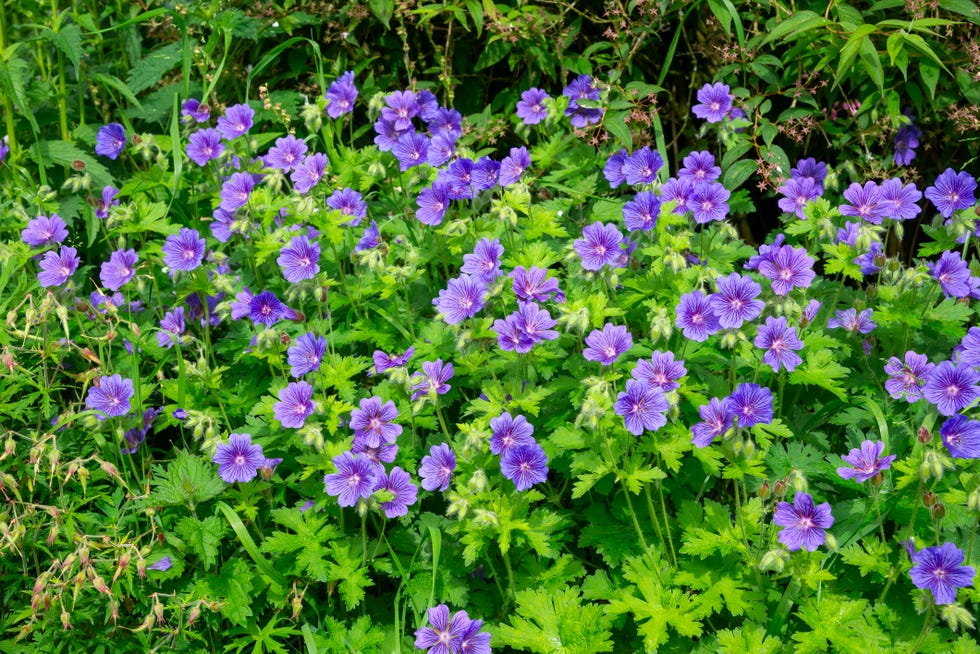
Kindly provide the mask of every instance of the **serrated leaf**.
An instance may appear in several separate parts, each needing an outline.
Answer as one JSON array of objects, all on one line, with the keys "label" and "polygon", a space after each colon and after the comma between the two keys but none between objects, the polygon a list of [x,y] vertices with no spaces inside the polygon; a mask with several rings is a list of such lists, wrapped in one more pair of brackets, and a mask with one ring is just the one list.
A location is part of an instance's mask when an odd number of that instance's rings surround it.
[{"label": "serrated leaf", "polygon": [[214,465],[203,461],[200,457],[194,456],[184,451],[178,451],[176,458],[164,469],[155,466],[156,473],[151,481],[153,489],[147,500],[150,505],[159,504],[167,506],[185,505],[192,508],[219,495],[225,488],[225,484],[217,475]]},{"label": "serrated leaf", "polygon": [[182,59],[182,44],[178,42],[165,45],[156,49],[139,61],[131,68],[127,77],[127,85],[135,93],[139,93],[159,83],[165,74],[174,68]]},{"label": "serrated leaf", "polygon": [[203,596],[217,600],[220,613],[234,624],[243,625],[252,614],[252,577],[247,565],[243,560],[235,558],[228,561],[222,565],[219,575],[202,578],[197,582],[196,589]]},{"label": "serrated leaf", "polygon": [[46,39],[56,46],[68,59],[77,72],[83,52],[81,28],[77,25],[73,24],[62,26],[57,33],[46,27],[41,36]]},{"label": "serrated leaf", "polygon": [[828,349],[822,349],[815,352],[808,352],[803,364],[797,367],[789,378],[790,383],[801,385],[814,385],[829,391],[842,400],[846,400],[847,394],[841,382],[851,373],[849,369],[837,363],[834,358],[833,352]]},{"label": "serrated leaf", "polygon": [[845,563],[857,567],[861,578],[871,574],[882,579],[887,578],[891,568],[888,558],[888,547],[878,539],[867,538],[861,543],[852,543],[840,550],[841,558]]},{"label": "serrated leaf", "polygon": [[581,592],[578,588],[567,588],[562,590],[550,591],[539,589],[521,591],[516,594],[516,614],[510,618],[510,623],[501,625],[494,631],[494,646],[501,645],[544,654],[587,654],[613,651],[611,620],[599,605],[591,603],[582,603]]},{"label": "serrated leaf", "polygon": [[30,74],[28,64],[15,55],[17,44],[13,44],[0,58],[0,87],[6,96],[13,98],[19,110],[19,114],[27,119],[35,135],[40,131],[26,93],[26,87]]},{"label": "serrated leaf", "polygon": [[42,162],[46,165],[55,165],[71,167],[77,159],[85,163],[85,170],[91,177],[94,185],[98,188],[113,184],[113,178],[107,169],[93,156],[70,143],[58,140],[41,140],[37,145],[40,156],[38,163]]},{"label": "serrated leaf", "polygon": [[225,529],[226,523],[217,516],[213,515],[202,520],[193,516],[184,517],[177,523],[175,528],[177,533],[190,548],[193,553],[200,558],[207,570],[216,563],[218,551]]}]

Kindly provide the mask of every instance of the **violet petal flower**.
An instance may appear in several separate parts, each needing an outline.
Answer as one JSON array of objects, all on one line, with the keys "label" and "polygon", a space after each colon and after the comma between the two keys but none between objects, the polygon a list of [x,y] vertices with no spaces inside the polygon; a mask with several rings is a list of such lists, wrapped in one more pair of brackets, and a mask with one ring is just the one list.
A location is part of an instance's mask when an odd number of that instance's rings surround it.
[{"label": "violet petal flower", "polygon": [[814,551],[825,542],[826,538],[825,530],[830,528],[834,523],[830,505],[826,502],[815,506],[811,497],[808,493],[798,492],[795,497],[792,505],[786,502],[779,502],[775,512],[773,523],[783,527],[778,536],[778,540],[785,545],[791,552],[802,548],[810,552]]}]

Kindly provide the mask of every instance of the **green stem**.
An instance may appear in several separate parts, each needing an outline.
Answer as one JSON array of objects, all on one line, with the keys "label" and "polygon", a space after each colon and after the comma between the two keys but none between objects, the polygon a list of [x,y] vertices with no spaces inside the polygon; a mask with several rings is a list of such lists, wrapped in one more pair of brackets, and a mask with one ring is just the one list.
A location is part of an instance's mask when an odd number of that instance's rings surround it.
[{"label": "green stem", "polygon": [[453,441],[451,437],[444,417],[439,404],[438,398],[434,399],[434,404],[438,420],[440,424],[442,430],[446,438],[446,442],[449,443]]},{"label": "green stem", "polygon": [[935,604],[931,603],[924,619],[923,625],[918,637],[910,651],[913,654],[919,651],[920,648],[927,635],[935,613]]},{"label": "green stem", "polygon": [[513,571],[511,562],[509,556],[509,551],[505,553],[502,549],[501,552],[504,563],[507,576],[508,586],[508,596],[513,599],[515,595],[515,588]]}]

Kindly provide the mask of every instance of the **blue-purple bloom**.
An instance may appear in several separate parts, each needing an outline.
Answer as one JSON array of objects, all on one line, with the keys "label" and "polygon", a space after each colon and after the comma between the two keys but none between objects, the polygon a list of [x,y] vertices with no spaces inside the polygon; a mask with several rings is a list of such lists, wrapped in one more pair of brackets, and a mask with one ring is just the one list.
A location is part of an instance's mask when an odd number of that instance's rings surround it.
[{"label": "blue-purple bloom", "polygon": [[119,205],[119,201],[116,197],[120,190],[108,185],[103,188],[100,200],[96,201],[95,210],[95,214],[97,218],[104,219],[108,218],[111,207]]},{"label": "blue-purple bloom", "polygon": [[560,303],[564,297],[559,288],[556,278],[546,278],[549,269],[533,267],[527,270],[522,266],[517,266],[510,274],[512,281],[512,289],[518,298],[525,301],[545,302],[551,299],[554,294]]},{"label": "blue-purple bloom", "polygon": [[797,162],[796,166],[791,169],[791,178],[797,179],[809,178],[813,180],[822,195],[823,190],[823,183],[828,173],[826,163],[817,161],[813,158],[806,158]]},{"label": "blue-purple bloom", "polygon": [[881,192],[877,184],[873,181],[868,181],[863,186],[858,183],[853,183],[844,191],[843,196],[852,204],[842,205],[838,207],[840,214],[846,216],[859,217],[870,223],[878,225],[882,223],[882,219],[886,213],[886,209],[881,202]]},{"label": "blue-purple bloom", "polygon": [[692,107],[692,111],[697,117],[705,120],[710,123],[720,122],[725,118],[727,113],[732,106],[733,98],[728,85],[717,82],[713,84],[707,84],[697,91],[696,97],[699,103]]},{"label": "blue-purple bloom", "polygon": [[[236,296],[236,301],[240,299],[246,301],[247,313],[254,324],[261,324],[270,327],[284,317],[289,317],[294,312],[282,303],[272,291],[266,290],[259,294],[253,296],[246,290],[247,297],[242,297],[243,293]],[[236,318],[233,305],[233,319]]]},{"label": "blue-purple bloom", "polygon": [[944,605],[954,603],[956,596],[956,588],[972,586],[975,575],[975,568],[964,564],[964,553],[952,543],[947,542],[939,546],[926,548],[912,556],[913,566],[910,571],[910,577],[917,588],[931,590],[936,605]]},{"label": "blue-purple bloom", "polygon": [[264,159],[265,166],[288,172],[296,168],[301,162],[308,149],[306,144],[303,140],[297,139],[294,135],[290,134],[285,137],[277,138],[274,146],[269,151]]},{"label": "blue-purple bloom", "polygon": [[232,140],[247,133],[253,124],[254,110],[246,104],[237,104],[227,108],[224,115],[218,118],[217,123],[217,129],[226,140]]},{"label": "blue-purple bloom", "polygon": [[327,205],[332,208],[351,218],[346,224],[357,227],[367,214],[367,205],[363,198],[361,193],[349,187],[336,190],[326,200]]},{"label": "blue-purple bloom", "polygon": [[206,243],[196,230],[182,227],[177,235],[169,235],[166,239],[162,249],[164,255],[163,259],[165,264],[174,270],[191,271],[199,266],[204,256]]},{"label": "blue-purple bloom", "polygon": [[683,158],[683,167],[679,170],[677,175],[679,178],[688,179],[693,183],[701,183],[712,182],[718,179],[721,175],[721,170],[719,166],[715,165],[715,157],[710,153],[706,151],[693,151]]},{"label": "blue-purple bloom", "polygon": [[802,177],[798,178],[789,178],[777,191],[785,197],[778,200],[778,206],[785,212],[794,213],[800,220],[805,218],[804,210],[807,203],[820,196],[821,189],[814,179],[809,177]]},{"label": "blue-purple bloom", "polygon": [[320,256],[320,246],[316,241],[311,242],[304,234],[293,238],[290,243],[281,250],[277,261],[287,281],[294,283],[313,278],[319,271],[318,261]]},{"label": "blue-purple bloom", "polygon": [[423,362],[422,371],[418,371],[412,375],[412,384],[410,388],[414,392],[411,398],[413,401],[426,396],[442,395],[448,392],[451,388],[446,382],[454,376],[454,368],[451,363],[443,363],[442,358],[432,362]]},{"label": "blue-purple bloom", "polygon": [[185,329],[185,311],[184,307],[178,307],[166,313],[160,323],[160,330],[156,333],[158,345],[165,348],[170,349],[175,343],[182,344],[183,340],[181,337]]},{"label": "blue-purple bloom", "polygon": [[523,491],[538,483],[546,482],[548,470],[547,466],[548,458],[540,445],[535,442],[531,444],[518,445],[505,451],[501,459],[501,471],[505,477],[515,483],[517,491]]},{"label": "blue-purple bloom", "polygon": [[76,249],[72,247],[62,246],[57,254],[51,250],[45,253],[39,264],[41,270],[38,274],[37,279],[42,287],[49,287],[60,286],[66,283],[71,276],[76,270],[80,262]]},{"label": "blue-purple bloom", "polygon": [[615,413],[623,417],[627,431],[636,436],[641,435],[645,430],[656,431],[666,424],[666,411],[670,408],[661,388],[649,385],[644,381],[636,379],[626,380],[626,389],[625,393],[619,393],[614,408]]},{"label": "blue-purple bloom", "polygon": [[372,220],[370,224],[363,233],[361,238],[354,248],[354,253],[372,250],[381,244],[380,231],[376,221]]},{"label": "blue-purple bloom", "polygon": [[392,123],[395,130],[406,130],[412,128],[411,119],[417,115],[420,108],[416,100],[415,94],[411,90],[396,91],[386,96],[385,101],[386,105],[382,108],[381,118]]},{"label": "blue-purple bloom", "polygon": [[68,235],[66,224],[62,218],[56,214],[49,216],[41,215],[29,221],[27,227],[21,231],[21,238],[24,243],[33,247],[40,247],[62,242]]},{"label": "blue-purple bloom", "polygon": [[844,462],[850,464],[850,467],[837,467],[837,474],[844,479],[854,479],[860,483],[867,481],[880,472],[889,468],[896,455],[890,455],[882,457],[885,445],[882,441],[863,440],[860,448],[852,448],[848,455],[841,457]]},{"label": "blue-purple bloom", "polygon": [[956,414],[945,421],[940,430],[943,443],[953,458],[970,459],[980,458],[980,422],[972,420],[961,414]]},{"label": "blue-purple bloom", "polygon": [[278,393],[279,402],[273,404],[274,415],[276,419],[280,421],[283,427],[292,428],[301,428],[307,417],[313,413],[315,407],[312,400],[313,392],[313,387],[304,381],[290,383]]},{"label": "blue-purple bloom", "polygon": [[675,310],[676,319],[675,323],[678,328],[682,329],[685,337],[691,340],[702,342],[707,340],[708,336],[716,332],[720,329],[719,319],[712,308],[711,303],[711,296],[706,297],[702,291],[696,290],[681,296],[679,303]]},{"label": "blue-purple bloom", "polygon": [[238,172],[233,174],[223,183],[220,195],[221,200],[220,207],[221,209],[230,213],[234,213],[237,209],[247,204],[255,182],[252,174],[243,172]]},{"label": "blue-purple bloom", "polygon": [[110,376],[99,377],[89,389],[86,399],[86,407],[96,411],[96,415],[99,420],[103,420],[107,418],[123,416],[129,413],[131,409],[130,400],[134,394],[134,386],[131,379],[122,377],[118,373]]},{"label": "blue-purple bloom", "polygon": [[916,155],[915,148],[919,146],[919,139],[922,133],[920,129],[914,124],[914,117],[906,111],[905,115],[909,118],[909,123],[898,130],[893,140],[894,150],[893,160],[896,165],[903,166],[908,166]]},{"label": "blue-purple bloom", "polygon": [[771,366],[774,372],[778,372],[781,366],[791,373],[803,360],[793,351],[802,349],[804,345],[797,336],[796,327],[788,327],[785,317],[776,318],[768,316],[765,325],[761,326],[754,341],[756,347],[766,350],[763,359],[765,363]]},{"label": "blue-purple bloom", "polygon": [[544,91],[536,88],[532,88],[522,92],[521,100],[517,102],[516,109],[516,115],[527,125],[533,125],[542,122],[547,116],[547,109],[545,102],[550,96]]},{"label": "blue-purple bloom", "polygon": [[460,654],[463,634],[471,624],[467,614],[461,611],[450,617],[450,611],[444,603],[429,609],[427,615],[429,625],[415,631],[415,648],[424,650],[428,648],[428,654]]},{"label": "blue-purple bloom", "polygon": [[506,187],[519,181],[525,171],[530,167],[531,161],[529,153],[526,147],[523,146],[515,148],[511,148],[509,155],[502,160],[500,166],[498,183],[502,187]]},{"label": "blue-purple bloom", "polygon": [[944,361],[935,366],[929,375],[922,392],[927,401],[936,406],[940,414],[947,416],[951,416],[971,405],[980,395],[980,373],[966,363],[955,364],[949,361]]},{"label": "blue-purple bloom", "polygon": [[224,151],[225,146],[221,139],[221,134],[216,130],[212,128],[206,128],[189,135],[186,151],[187,156],[193,161],[200,166],[205,166],[209,161],[219,158]]},{"label": "blue-purple bloom", "polygon": [[719,222],[724,220],[728,214],[729,208],[727,201],[730,197],[730,192],[719,182],[694,184],[690,193],[685,202],[686,209],[692,212],[696,223],[703,224],[710,222]]},{"label": "blue-purple bloom", "polygon": [[102,126],[96,136],[95,153],[101,156],[105,156],[114,161],[123,150],[126,144],[126,138],[124,129],[122,125],[117,123],[112,123]]},{"label": "blue-purple bloom", "polygon": [[453,143],[462,135],[462,115],[454,109],[437,107],[432,114],[431,118],[428,122],[428,127],[430,134],[434,137],[439,136]]},{"label": "blue-purple bloom", "polygon": [[466,274],[461,274],[460,276],[449,280],[446,288],[439,291],[438,297],[432,301],[448,324],[457,324],[467,318],[472,317],[485,306],[487,293],[487,286],[480,278]]},{"label": "blue-purple bloom", "polygon": [[728,407],[738,420],[739,427],[748,428],[758,424],[770,424],[773,417],[773,403],[771,389],[752,383],[742,383],[737,386],[735,390],[728,398]]},{"label": "blue-purple bloom", "polygon": [[372,462],[366,457],[361,457],[346,451],[332,459],[337,471],[324,476],[325,492],[329,495],[338,497],[338,504],[342,507],[350,507],[355,505],[359,499],[365,499],[371,496],[375,488],[376,482],[376,469]]},{"label": "blue-purple bloom", "polygon": [[864,309],[859,314],[855,308],[848,308],[850,309],[836,311],[835,317],[828,320],[827,328],[842,328],[852,333],[868,334],[878,326],[872,320],[873,309]]},{"label": "blue-purple bloom", "polygon": [[759,261],[758,272],[772,281],[772,291],[778,295],[786,295],[794,288],[808,288],[815,277],[815,273],[813,269],[814,261],[803,247],[795,248],[788,245],[771,248],[765,257]]},{"label": "blue-purple bloom", "polygon": [[655,150],[651,150],[649,146],[645,146],[626,159],[623,165],[622,170],[627,184],[633,185],[642,184],[650,184],[656,180],[658,172],[664,163],[660,153]]},{"label": "blue-purple bloom", "polygon": [[582,266],[585,270],[596,271],[607,265],[612,265],[617,263],[621,251],[620,244],[624,238],[614,224],[605,224],[597,221],[583,228],[582,232],[583,238],[574,241],[574,248],[582,260]]},{"label": "blue-purple bloom", "polygon": [[692,426],[692,443],[699,447],[706,447],[717,437],[721,436],[734,426],[735,413],[731,408],[729,398],[719,399],[715,397],[710,400],[709,404],[700,406],[698,410],[702,421]]},{"label": "blue-purple bloom", "polygon": [[402,426],[393,422],[398,415],[398,411],[392,401],[383,402],[382,398],[375,396],[361,400],[359,404],[360,408],[351,411],[350,427],[355,433],[355,440],[360,442],[369,447],[378,447],[385,443],[393,445],[403,430]]},{"label": "blue-purple bloom", "polygon": [[777,525],[784,527],[778,535],[778,540],[785,545],[791,552],[802,548],[809,552],[814,551],[825,542],[826,538],[825,530],[830,528],[834,524],[834,520],[829,503],[825,502],[819,505],[814,505],[811,495],[803,492],[797,492],[792,505],[786,502],[778,502],[773,521]]},{"label": "blue-purple bloom", "polygon": [[189,98],[182,103],[182,108],[181,112],[184,122],[189,122],[189,119],[192,119],[198,123],[203,123],[208,121],[210,116],[210,108],[207,104],[202,104],[197,98]]},{"label": "blue-purple bloom", "polygon": [[681,379],[687,371],[683,360],[674,361],[674,353],[669,351],[663,352],[658,350],[653,352],[650,360],[642,359],[638,361],[631,372],[631,376],[635,379],[643,381],[652,387],[659,388],[665,393],[676,389],[680,386],[677,380]]},{"label": "blue-purple bloom", "polygon": [[310,332],[298,337],[287,350],[287,361],[291,367],[291,375],[297,378],[319,369],[328,344],[325,338]]},{"label": "blue-purple bloom", "polygon": [[347,71],[338,78],[332,82],[325,94],[325,98],[328,100],[327,113],[330,117],[334,119],[338,118],[342,115],[352,112],[354,107],[354,102],[358,96],[358,91],[354,83],[354,73],[351,71]]},{"label": "blue-purple bloom", "polygon": [[890,357],[883,369],[889,376],[884,385],[886,390],[893,399],[900,399],[905,398],[907,402],[914,403],[923,397],[922,389],[936,365],[930,363],[926,355],[917,354],[913,351],[906,351],[904,358],[904,363],[894,356]]},{"label": "blue-purple bloom", "polygon": [[629,155],[626,149],[622,148],[619,151],[612,154],[605,163],[603,171],[604,176],[610,184],[611,188],[616,188],[626,180],[624,167]]},{"label": "blue-purple bloom", "polygon": [[885,217],[895,220],[907,220],[915,218],[922,210],[916,203],[923,197],[921,193],[913,182],[904,186],[899,178],[885,180],[880,187],[881,199],[880,203]]},{"label": "blue-purple bloom", "polygon": [[759,316],[765,305],[763,301],[754,299],[761,293],[761,286],[749,277],[736,273],[732,273],[726,277],[721,277],[717,279],[718,292],[710,297],[710,307],[718,318],[718,323],[721,327],[737,329],[742,326],[743,322],[752,320]]},{"label": "blue-purple bloom", "polygon": [[425,490],[432,491],[437,489],[441,492],[447,490],[453,473],[456,467],[456,458],[454,452],[447,443],[431,446],[430,453],[422,458],[418,474],[422,478],[421,485]]},{"label": "blue-purple bloom", "polygon": [[683,178],[669,178],[661,187],[660,199],[662,204],[672,201],[676,201],[676,205],[672,212],[676,214],[682,214],[689,211],[687,203],[694,190],[694,185],[689,179]]},{"label": "blue-purple bloom", "polygon": [[483,238],[476,245],[472,254],[463,255],[464,264],[461,268],[462,272],[478,277],[486,284],[492,283],[495,279],[503,274],[500,269],[500,257],[504,254],[504,249],[498,239]]},{"label": "blue-purple bloom", "polygon": [[402,355],[390,355],[380,350],[376,350],[373,354],[374,370],[374,374],[382,374],[388,369],[401,367],[405,366],[414,354],[414,346],[410,346]]},{"label": "blue-purple bloom", "polygon": [[448,184],[436,182],[431,186],[424,188],[416,199],[417,206],[416,217],[421,223],[432,226],[440,224],[450,203],[449,188]]},{"label": "blue-purple bloom", "polygon": [[261,445],[252,443],[250,434],[244,433],[230,433],[227,443],[219,443],[211,461],[219,465],[218,475],[227,483],[242,482],[249,482],[257,476],[259,468],[265,465],[266,459],[263,454]]},{"label": "blue-purple bloom", "polygon": [[937,209],[943,217],[947,218],[951,217],[954,211],[971,207],[976,201],[974,193],[977,186],[976,180],[966,172],[957,173],[951,168],[947,168],[936,180],[933,186],[929,186],[924,193]]},{"label": "blue-purple bloom", "polygon": [[304,157],[300,165],[293,170],[290,177],[293,182],[295,190],[301,194],[307,194],[313,187],[317,185],[324,175],[329,161],[324,153],[314,153]]},{"label": "blue-purple bloom", "polygon": [[954,251],[944,251],[938,262],[926,264],[932,275],[939,283],[944,296],[962,298],[970,295],[970,288],[969,281],[971,276],[968,264],[962,260],[959,253]]},{"label": "blue-purple bloom", "polygon": [[473,191],[476,192],[488,190],[496,186],[500,175],[501,164],[487,156],[483,156],[476,161],[473,167],[471,180]]},{"label": "blue-purple bloom", "polygon": [[620,356],[631,348],[633,344],[632,338],[627,327],[606,322],[602,330],[594,330],[586,337],[585,342],[589,347],[583,351],[583,355],[586,360],[599,362],[603,365],[612,365]]},{"label": "blue-purple bloom", "polygon": [[649,231],[656,226],[660,208],[660,199],[654,194],[648,191],[642,191],[637,193],[633,200],[627,202],[623,208],[623,216],[626,227],[631,231]]},{"label": "blue-purple bloom", "polygon": [[571,118],[572,127],[582,128],[589,124],[598,123],[604,112],[604,108],[580,106],[579,102],[585,100],[591,102],[598,102],[601,97],[601,87],[588,75],[580,75],[563,90],[563,95],[570,98],[564,115]]},{"label": "blue-purple bloom", "polygon": [[534,428],[523,415],[511,416],[509,412],[504,412],[499,416],[490,420],[489,424],[492,434],[489,444],[490,452],[496,455],[502,455],[514,447],[537,443],[533,437]]},{"label": "blue-purple bloom", "polygon": [[379,506],[384,512],[387,518],[393,518],[406,515],[408,507],[417,501],[418,488],[411,481],[410,475],[399,467],[395,465],[389,473],[382,472],[378,475],[374,491],[382,490],[391,493],[394,497],[388,501],[380,502]]},{"label": "blue-purple bloom", "polygon": [[416,132],[406,132],[398,137],[391,150],[392,153],[399,162],[399,170],[404,171],[427,162],[428,156],[429,138],[423,134]]}]

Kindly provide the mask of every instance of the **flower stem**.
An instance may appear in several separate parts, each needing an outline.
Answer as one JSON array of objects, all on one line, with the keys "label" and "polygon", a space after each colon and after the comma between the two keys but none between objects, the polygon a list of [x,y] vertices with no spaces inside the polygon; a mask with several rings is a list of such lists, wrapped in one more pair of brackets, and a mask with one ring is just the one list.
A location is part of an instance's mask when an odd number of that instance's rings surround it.
[{"label": "flower stem", "polygon": [[910,650],[913,654],[919,651],[920,648],[927,635],[935,614],[935,604],[931,603],[924,619],[922,629],[916,641]]}]

